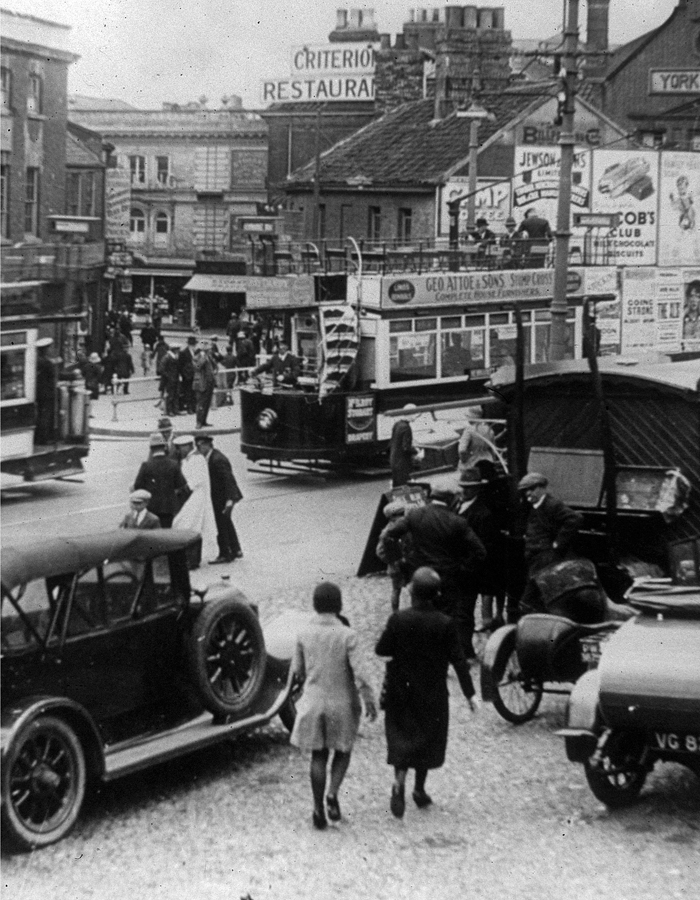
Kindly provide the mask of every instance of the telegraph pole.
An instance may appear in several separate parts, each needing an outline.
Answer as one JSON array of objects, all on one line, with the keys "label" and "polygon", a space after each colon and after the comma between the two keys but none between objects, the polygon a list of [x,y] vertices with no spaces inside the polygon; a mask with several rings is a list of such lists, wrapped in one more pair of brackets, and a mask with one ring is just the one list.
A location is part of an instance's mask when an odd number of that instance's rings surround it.
[{"label": "telegraph pole", "polygon": [[570,230],[571,179],[575,146],[574,125],[574,101],[576,89],[578,44],[579,31],[578,26],[579,0],[568,0],[564,40],[562,87],[560,102],[561,115],[560,152],[560,174],[556,229],[555,234],[555,264],[553,297],[551,308],[550,357],[552,361],[564,359],[566,344],[567,290],[567,278]]}]

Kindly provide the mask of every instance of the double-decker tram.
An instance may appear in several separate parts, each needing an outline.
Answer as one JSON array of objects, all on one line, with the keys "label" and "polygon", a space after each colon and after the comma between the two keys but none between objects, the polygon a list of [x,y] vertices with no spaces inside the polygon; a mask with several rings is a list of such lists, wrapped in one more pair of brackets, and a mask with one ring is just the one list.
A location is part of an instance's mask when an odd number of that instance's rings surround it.
[{"label": "double-decker tram", "polygon": [[[247,458],[266,471],[323,470],[377,471],[388,468],[388,448],[393,426],[407,404],[414,404],[412,427],[415,444],[425,452],[421,468],[436,469],[456,466],[458,438],[476,408],[488,420],[493,399],[484,386],[495,370],[514,363],[516,352],[516,307],[521,315],[525,363],[547,361],[549,350],[553,269],[532,269],[452,271],[436,256],[428,268],[411,268],[410,260],[393,269],[384,261],[377,272],[361,274],[356,270],[280,276],[289,286],[276,292],[277,303],[271,303],[271,291],[247,293],[247,310],[275,320],[278,332],[301,363],[300,376],[291,384],[274,383],[269,379],[251,378],[241,390],[241,447]],[[584,269],[571,274],[567,321],[568,356],[582,357],[582,310],[585,291]]]}]

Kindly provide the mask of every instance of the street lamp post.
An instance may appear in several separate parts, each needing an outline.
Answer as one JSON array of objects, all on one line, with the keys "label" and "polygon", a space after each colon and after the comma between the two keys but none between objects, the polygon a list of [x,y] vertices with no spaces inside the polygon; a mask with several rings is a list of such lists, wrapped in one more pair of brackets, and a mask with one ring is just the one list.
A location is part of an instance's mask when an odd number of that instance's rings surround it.
[{"label": "street lamp post", "polygon": [[476,215],[476,205],[478,158],[478,150],[479,146],[478,133],[481,122],[486,119],[493,120],[494,116],[485,109],[477,100],[473,100],[468,110],[460,110],[456,112],[457,117],[470,119],[469,148],[469,174],[467,204],[467,227],[469,231],[473,231],[475,227]]},{"label": "street lamp post", "polygon": [[568,12],[564,40],[564,47],[562,84],[563,94],[561,132],[559,141],[560,149],[560,173],[555,242],[555,264],[553,294],[551,306],[550,360],[562,360],[566,355],[567,284],[570,225],[571,181],[575,145],[574,124],[574,99],[577,74],[578,26],[579,0],[568,0]]}]

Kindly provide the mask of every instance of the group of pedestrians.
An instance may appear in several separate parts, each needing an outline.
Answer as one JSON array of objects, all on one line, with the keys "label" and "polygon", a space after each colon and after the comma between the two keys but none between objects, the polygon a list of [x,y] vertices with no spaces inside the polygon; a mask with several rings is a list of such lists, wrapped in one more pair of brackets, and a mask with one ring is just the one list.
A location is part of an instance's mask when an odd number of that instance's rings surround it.
[{"label": "group of pedestrians", "polygon": [[[379,704],[384,711],[388,763],[393,769],[393,780],[389,797],[390,812],[399,819],[405,815],[405,785],[408,769],[416,771],[412,797],[419,810],[431,806],[432,799],[425,789],[428,771],[443,766],[446,752],[449,716],[447,677],[449,664],[454,667],[462,690],[473,712],[476,708],[475,693],[468,662],[463,652],[452,620],[438,609],[442,580],[432,568],[422,567],[415,572],[410,583],[411,608],[393,612],[375,646],[376,654],[388,659]],[[315,828],[325,830],[329,821],[339,821],[342,817],[338,795],[349,764],[363,709],[370,722],[378,716],[375,697],[355,632],[342,616],[342,593],[336,585],[326,581],[315,588],[312,602],[317,615],[297,636],[293,665],[296,676],[305,681],[291,738],[293,744],[311,754],[310,777],[313,802],[312,822]]]},{"label": "group of pedestrians", "polygon": [[[414,769],[413,802],[421,810],[434,802],[426,790],[428,772],[445,764],[449,720],[448,669],[451,664],[472,712],[477,708],[469,658],[473,654],[474,606],[478,594],[491,598],[500,591],[499,532],[490,509],[479,493],[487,482],[476,468],[461,471],[458,496],[445,481],[432,487],[428,503],[402,513],[400,500],[385,511],[390,519],[379,540],[387,546],[399,541],[408,559],[410,607],[402,609],[392,590],[392,612],[374,648],[377,655],[388,659],[378,707],[384,710],[388,765],[394,769],[388,809],[397,819],[405,816],[407,772]],[[318,585],[312,596],[316,617],[298,634],[293,662],[294,674],[305,682],[291,739],[293,744],[311,754],[310,777],[313,803],[312,822],[320,830],[342,818],[338,795],[350,761],[363,707],[370,722],[377,717],[377,704],[355,631],[343,616],[340,588],[328,582]],[[540,473],[527,473],[517,486],[529,509],[523,540],[529,579],[523,599],[523,612],[538,610],[535,579],[544,567],[569,558],[582,517],[548,492],[548,479]]]},{"label": "group of pedestrians", "polygon": [[233,508],[243,497],[227,456],[213,446],[213,436],[200,432],[173,438],[169,419],[161,419],[163,430],[152,433],[149,439],[149,458],[140,465],[130,496],[130,510],[121,523],[122,528],[174,528],[198,531],[203,536],[199,553],[190,559],[191,569],[200,566],[202,552],[209,554],[216,542],[219,551],[210,564],[230,563],[244,556],[232,518]]}]

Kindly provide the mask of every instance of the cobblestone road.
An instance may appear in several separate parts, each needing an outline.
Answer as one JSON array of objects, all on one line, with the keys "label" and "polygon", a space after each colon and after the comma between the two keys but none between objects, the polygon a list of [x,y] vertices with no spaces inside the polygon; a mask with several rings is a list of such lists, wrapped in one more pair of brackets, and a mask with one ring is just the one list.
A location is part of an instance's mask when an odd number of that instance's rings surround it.
[{"label": "cobblestone road", "polygon": [[[425,900],[434,899],[605,900],[697,900],[700,881],[700,782],[685,769],[669,765],[656,769],[635,808],[611,814],[588,791],[581,767],[567,763],[562,742],[551,733],[562,721],[564,700],[546,697],[538,719],[518,728],[506,724],[488,704],[472,717],[453,677],[451,735],[446,766],[430,776],[428,786],[436,804],[420,812],[409,801],[404,821],[394,820],[388,809],[391,773],[386,764],[382,722],[363,726],[340,801],[344,820],[322,833],[312,830],[307,759],[289,746],[287,734],[276,722],[261,732],[108,786],[84,814],[75,832],[61,843],[39,853],[3,859],[4,900],[124,900],[128,898],[245,900]],[[378,577],[344,582],[345,609],[369,653],[388,613],[388,580]],[[308,609],[311,584],[300,584],[290,592],[261,600],[261,614],[264,620],[285,606]],[[376,686],[381,682],[382,663],[372,658]]]}]

